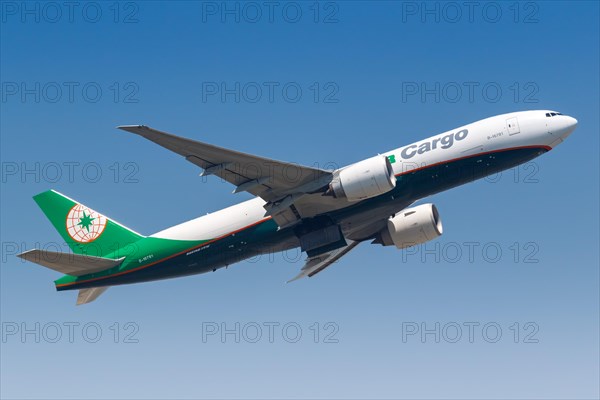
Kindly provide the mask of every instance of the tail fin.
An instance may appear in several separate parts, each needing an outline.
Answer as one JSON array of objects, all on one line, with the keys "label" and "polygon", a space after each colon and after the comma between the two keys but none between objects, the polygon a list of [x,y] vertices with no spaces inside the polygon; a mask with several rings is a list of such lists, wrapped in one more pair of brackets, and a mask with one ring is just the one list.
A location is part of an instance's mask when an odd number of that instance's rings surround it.
[{"label": "tail fin", "polygon": [[49,190],[33,197],[35,201],[74,253],[100,257],[107,257],[112,254],[119,254],[127,246],[143,238],[140,234],[73,200],[53,190]]}]

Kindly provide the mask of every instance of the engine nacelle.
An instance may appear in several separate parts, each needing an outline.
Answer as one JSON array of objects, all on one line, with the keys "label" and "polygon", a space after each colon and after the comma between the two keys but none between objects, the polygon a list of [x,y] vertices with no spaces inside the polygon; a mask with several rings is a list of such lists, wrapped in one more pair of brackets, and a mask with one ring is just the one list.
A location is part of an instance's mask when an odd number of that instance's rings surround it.
[{"label": "engine nacelle", "polygon": [[396,184],[396,180],[392,166],[388,158],[382,154],[351,165],[335,172],[333,181],[331,182],[329,191],[337,198],[345,198],[348,202],[358,201],[374,197],[385,193],[395,188]]},{"label": "engine nacelle", "polygon": [[375,241],[385,246],[391,245],[395,245],[398,249],[402,249],[424,243],[439,237],[443,232],[442,223],[437,208],[432,204],[425,204],[406,209],[392,217],[387,221],[387,228],[382,231]]}]

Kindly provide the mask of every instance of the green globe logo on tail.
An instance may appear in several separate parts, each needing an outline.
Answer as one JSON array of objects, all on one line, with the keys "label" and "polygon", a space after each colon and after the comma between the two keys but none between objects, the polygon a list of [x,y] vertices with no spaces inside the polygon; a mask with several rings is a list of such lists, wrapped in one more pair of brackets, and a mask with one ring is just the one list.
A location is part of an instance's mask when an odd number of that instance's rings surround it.
[{"label": "green globe logo on tail", "polygon": [[66,219],[66,228],[70,237],[77,242],[82,243],[88,243],[97,239],[105,229],[107,221],[105,217],[91,209],[80,204],[76,204],[68,213]]}]

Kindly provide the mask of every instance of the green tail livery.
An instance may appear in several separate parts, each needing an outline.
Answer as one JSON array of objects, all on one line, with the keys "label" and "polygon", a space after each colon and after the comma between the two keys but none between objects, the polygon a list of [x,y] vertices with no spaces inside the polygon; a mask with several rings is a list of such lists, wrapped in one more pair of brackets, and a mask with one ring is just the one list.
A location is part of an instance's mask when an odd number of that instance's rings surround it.
[{"label": "green tail livery", "polygon": [[[72,251],[74,254],[37,250],[32,250],[22,253],[19,257],[69,275],[66,279],[58,280],[57,284],[61,281],[78,280],[72,277],[86,276],[113,269],[122,265],[126,258],[124,255],[133,245],[145,237],[138,233],[71,199],[53,190],[49,190],[33,197],[36,202]],[[92,301],[105,291],[107,287],[81,289],[77,304],[82,304]]]},{"label": "green tail livery", "polygon": [[[89,303],[94,300],[110,286],[123,284],[156,280],[176,276],[188,275],[217,269],[215,263],[224,266],[232,261],[223,257],[228,253],[220,247],[231,248],[227,240],[219,240],[218,246],[215,242],[219,239],[224,239],[229,233],[217,238],[206,236],[197,223],[193,224],[192,235],[188,234],[189,224],[184,223],[148,237],[140,234],[82,204],[54,190],[50,190],[34,196],[35,201],[73,252],[66,253],[35,249],[24,252],[18,257],[57,271],[66,275],[54,282],[58,291],[79,289],[77,304]],[[202,261],[190,260],[189,255],[198,255],[200,250],[208,250],[209,246],[211,251],[202,251]],[[219,233],[212,228],[211,233]]]},{"label": "green tail livery", "polygon": [[140,240],[143,236],[91,209],[55,191],[51,190],[34,196],[35,201],[74,253],[100,257],[109,257],[125,247]]},{"label": "green tail livery", "polygon": [[67,275],[55,281],[57,290],[65,290],[80,289],[77,305],[93,301],[110,286],[135,281],[147,281],[164,277],[148,268],[175,257],[207,242],[207,240],[183,240],[155,237],[146,237],[54,190],[50,190],[34,196],[35,201],[65,241],[73,253],[66,253],[35,249],[24,252],[19,257]]}]

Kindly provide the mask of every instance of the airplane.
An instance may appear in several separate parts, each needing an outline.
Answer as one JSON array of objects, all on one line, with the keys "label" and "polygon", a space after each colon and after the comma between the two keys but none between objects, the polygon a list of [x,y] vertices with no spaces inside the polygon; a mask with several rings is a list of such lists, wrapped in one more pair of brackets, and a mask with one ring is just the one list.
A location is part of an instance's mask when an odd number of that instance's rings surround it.
[{"label": "airplane", "polygon": [[527,162],[551,150],[565,140],[578,125],[575,118],[551,110],[532,110],[493,116],[363,160],[335,170],[327,170],[264,158],[165,133],[143,125],[126,125],[117,128],[138,135],[180,155],[203,170],[201,176],[214,175],[234,185],[233,193],[248,192],[255,198],[163,230],[149,236],[144,236],[56,191],[50,190],[34,196],[35,201],[69,246],[72,254],[35,249],[19,254],[21,258],[65,274],[54,283],[58,291],[79,290],[77,305],[92,302],[111,286],[185,276],[213,271],[257,255],[300,247],[307,255],[306,262],[294,280],[315,275],[334,263],[363,241],[403,249],[433,240],[444,233],[441,218],[435,204],[413,205],[423,198]]}]

